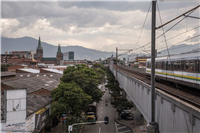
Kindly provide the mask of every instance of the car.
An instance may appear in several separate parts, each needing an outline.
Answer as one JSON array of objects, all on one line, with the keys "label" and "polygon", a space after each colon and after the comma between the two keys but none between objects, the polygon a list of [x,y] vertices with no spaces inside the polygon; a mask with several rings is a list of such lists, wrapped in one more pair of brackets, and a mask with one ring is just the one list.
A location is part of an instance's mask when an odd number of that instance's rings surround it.
[{"label": "car", "polygon": [[111,89],[109,92],[110,94],[114,92],[112,91]]},{"label": "car", "polygon": [[120,115],[121,119],[126,120],[134,120],[134,115],[130,113],[122,112]]}]

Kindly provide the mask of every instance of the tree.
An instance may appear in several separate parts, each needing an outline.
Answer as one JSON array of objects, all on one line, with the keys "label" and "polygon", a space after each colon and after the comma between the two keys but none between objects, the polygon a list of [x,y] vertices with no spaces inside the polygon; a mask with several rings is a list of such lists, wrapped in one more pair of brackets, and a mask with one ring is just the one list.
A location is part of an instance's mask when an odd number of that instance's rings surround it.
[{"label": "tree", "polygon": [[53,103],[51,107],[52,109],[52,113],[57,116],[57,115],[61,116],[64,113],[66,113],[72,116],[81,116],[82,112],[85,108],[91,101],[92,100],[91,96],[87,95],[75,82],[69,83],[65,83],[61,81],[57,88],[52,91],[53,101]]},{"label": "tree", "polygon": [[94,69],[89,68],[85,65],[81,64],[83,65],[78,65],[75,67],[67,67],[67,68],[64,72],[63,76],[61,77],[61,81],[65,82],[66,83],[74,82],[82,88],[84,92],[92,97],[92,102],[98,102],[100,101],[102,96],[103,96],[103,93],[99,90],[98,86],[99,82],[99,78],[96,73]]}]

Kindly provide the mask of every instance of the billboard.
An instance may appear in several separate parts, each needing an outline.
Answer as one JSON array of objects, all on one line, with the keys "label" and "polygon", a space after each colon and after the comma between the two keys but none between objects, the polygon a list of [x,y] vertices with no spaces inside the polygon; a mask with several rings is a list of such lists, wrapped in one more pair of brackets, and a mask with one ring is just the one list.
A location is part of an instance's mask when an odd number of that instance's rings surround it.
[{"label": "billboard", "polygon": [[5,90],[6,108],[6,113],[5,111],[6,119],[6,131],[21,132],[25,132],[26,128],[25,126],[26,116],[26,109],[27,105],[26,101],[27,95],[27,90],[25,89],[8,89],[10,90]]}]

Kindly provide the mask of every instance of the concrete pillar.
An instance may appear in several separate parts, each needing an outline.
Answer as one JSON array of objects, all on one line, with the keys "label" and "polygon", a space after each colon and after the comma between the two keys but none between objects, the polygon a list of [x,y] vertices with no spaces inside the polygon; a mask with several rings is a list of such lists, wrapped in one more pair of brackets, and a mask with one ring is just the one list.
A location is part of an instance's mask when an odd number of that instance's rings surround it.
[{"label": "concrete pillar", "polygon": [[143,119],[142,115],[135,105],[134,106],[134,121],[135,125],[143,125],[144,123],[144,117]]}]

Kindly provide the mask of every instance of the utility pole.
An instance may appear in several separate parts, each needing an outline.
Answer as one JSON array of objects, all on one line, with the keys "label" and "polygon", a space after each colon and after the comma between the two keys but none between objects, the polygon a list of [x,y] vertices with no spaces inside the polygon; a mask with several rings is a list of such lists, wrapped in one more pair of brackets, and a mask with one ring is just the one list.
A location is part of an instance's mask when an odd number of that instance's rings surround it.
[{"label": "utility pole", "polygon": [[118,51],[118,48],[116,46],[116,78],[115,78],[117,81],[117,69],[118,57],[117,58],[118,54],[117,55]]},{"label": "utility pole", "polygon": [[155,28],[156,24],[156,1],[154,1],[152,0],[152,27],[151,31],[152,29],[151,42],[151,121],[147,126],[147,133],[157,133],[158,131],[157,123],[155,123],[155,34],[156,26]]}]

